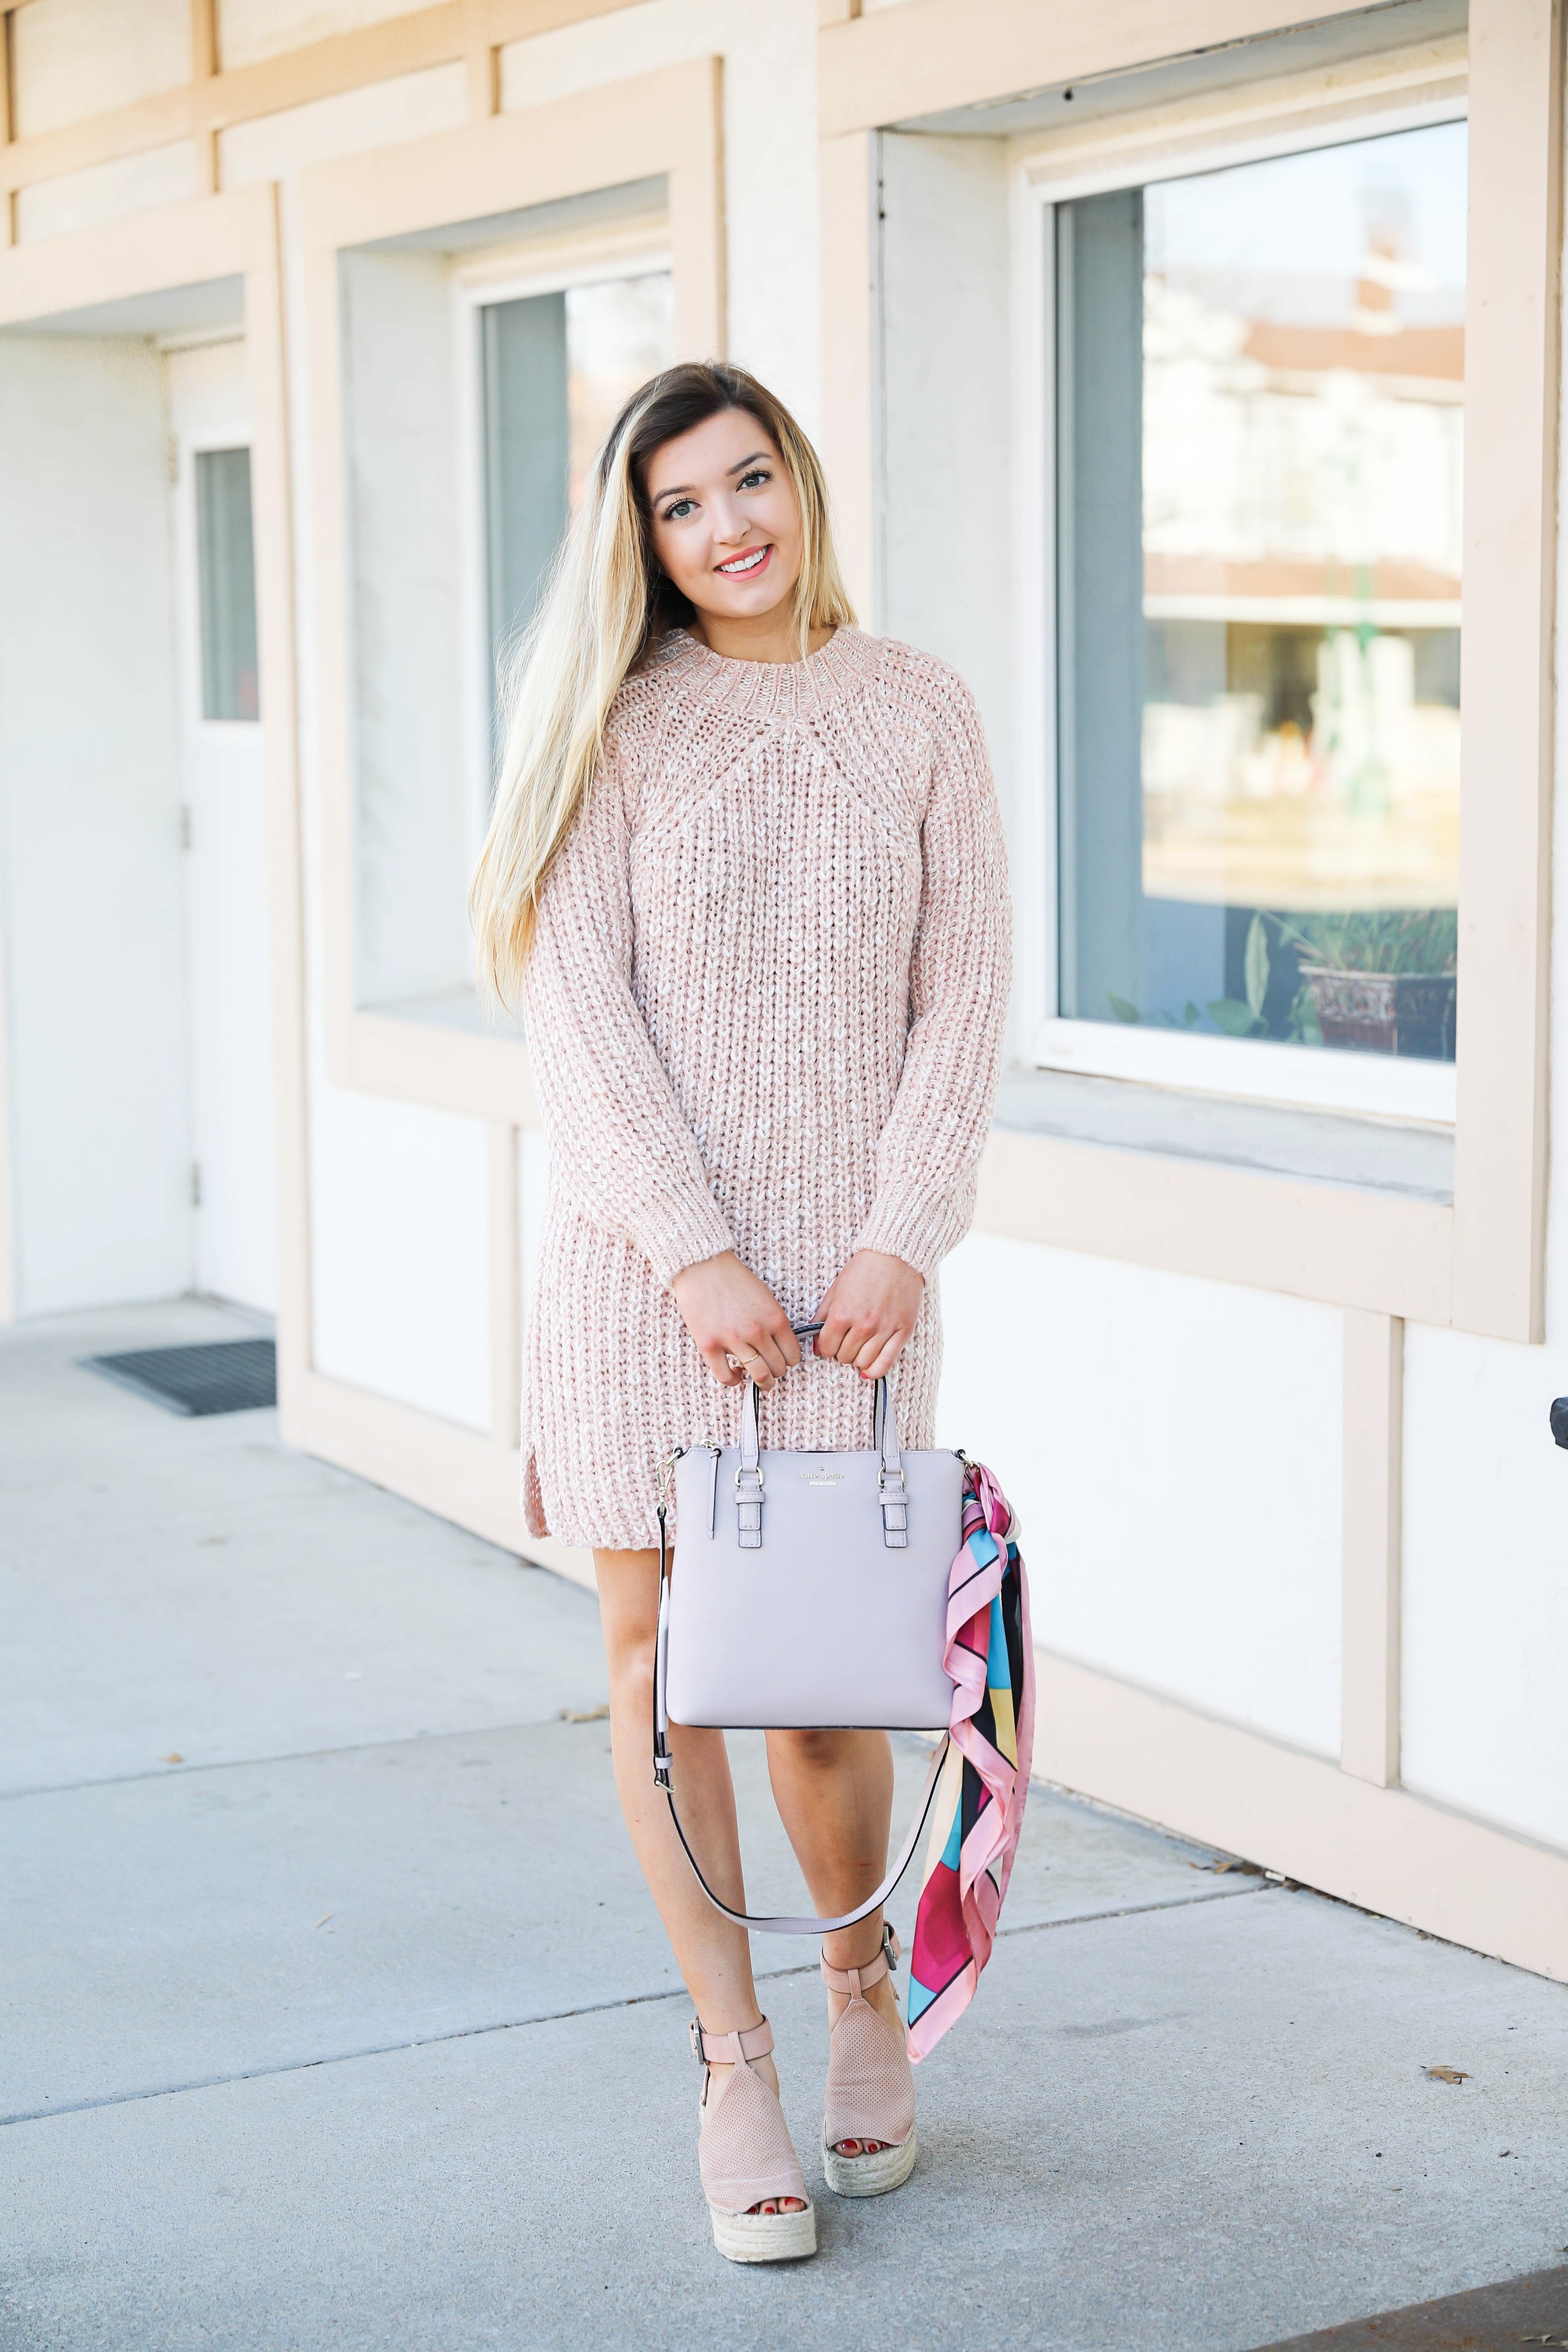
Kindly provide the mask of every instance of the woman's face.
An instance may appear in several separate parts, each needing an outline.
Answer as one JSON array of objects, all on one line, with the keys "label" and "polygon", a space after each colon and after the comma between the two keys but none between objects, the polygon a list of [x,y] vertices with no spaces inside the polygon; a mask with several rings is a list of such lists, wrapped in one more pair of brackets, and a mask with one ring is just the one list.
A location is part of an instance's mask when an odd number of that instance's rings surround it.
[{"label": "woman's face", "polygon": [[787,604],[800,577],[805,536],[795,491],[773,439],[760,421],[745,409],[723,411],[656,449],[644,469],[655,555],[668,578],[700,613],[721,623],[756,623]]}]

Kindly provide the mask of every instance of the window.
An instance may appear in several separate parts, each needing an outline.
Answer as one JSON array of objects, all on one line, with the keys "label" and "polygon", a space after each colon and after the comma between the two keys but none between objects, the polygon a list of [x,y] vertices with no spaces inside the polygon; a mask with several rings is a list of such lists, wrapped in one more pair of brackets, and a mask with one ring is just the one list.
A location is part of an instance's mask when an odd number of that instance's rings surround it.
[{"label": "window", "polygon": [[1445,1062],[1454,1055],[1458,874],[1460,524],[1467,131],[1450,121],[1059,204],[1056,209],[1059,1013],[1071,1020]]},{"label": "window", "polygon": [[202,716],[206,720],[255,721],[258,717],[256,610],[249,456],[247,447],[200,452],[195,458],[198,587],[202,673]]},{"label": "window", "polygon": [[669,362],[673,353],[673,287],[668,270],[582,285],[486,306],[481,311],[488,606],[492,646],[498,658],[532,614],[546,571],[582,494],[593,459],[626,399],[641,383]]}]

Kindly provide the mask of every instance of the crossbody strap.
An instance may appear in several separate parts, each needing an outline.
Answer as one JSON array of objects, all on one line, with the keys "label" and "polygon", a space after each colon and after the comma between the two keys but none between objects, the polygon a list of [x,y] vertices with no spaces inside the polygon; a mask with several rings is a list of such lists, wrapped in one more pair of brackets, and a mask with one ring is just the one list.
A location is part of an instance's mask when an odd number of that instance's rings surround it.
[{"label": "crossbody strap", "polygon": [[675,1830],[700,1889],[713,1907],[733,1923],[748,1929],[787,1935],[822,1935],[853,1926],[878,1909],[891,1895],[912,1860],[931,1811],[951,1740],[945,1732],[934,1749],[912,1824],[897,1859],[878,1889],[855,1909],[839,1916],[819,1917],[808,1915],[752,1915],[731,1908],[710,1888],[680,1822],[672,1786],[667,1701],[668,1642],[670,1585],[666,1505],[661,1498],[658,1509],[659,1534],[659,1604],[655,1661],[653,1760],[655,1785],[664,1792]]}]

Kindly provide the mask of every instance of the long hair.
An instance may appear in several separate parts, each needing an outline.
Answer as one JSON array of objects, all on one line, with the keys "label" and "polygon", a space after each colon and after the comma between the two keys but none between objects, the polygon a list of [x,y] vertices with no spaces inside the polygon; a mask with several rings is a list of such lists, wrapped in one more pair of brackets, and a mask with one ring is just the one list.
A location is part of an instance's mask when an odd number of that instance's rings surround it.
[{"label": "long hair", "polygon": [[468,893],[480,984],[502,1003],[515,1003],[531,944],[542,886],[577,817],[603,756],[608,715],[622,683],[668,632],[692,620],[695,610],[662,571],[653,555],[645,467],[658,448],[717,415],[735,408],[752,414],[776,445],[797,497],[803,525],[803,559],[792,604],[804,657],[812,629],[855,622],[833,548],[826,483],[817,453],[786,408],[748,373],[722,362],[680,363],[650,379],[628,400],[598,453],[579,511],[551,570],[535,615],[518,641],[503,691],[504,735],[491,822]]}]

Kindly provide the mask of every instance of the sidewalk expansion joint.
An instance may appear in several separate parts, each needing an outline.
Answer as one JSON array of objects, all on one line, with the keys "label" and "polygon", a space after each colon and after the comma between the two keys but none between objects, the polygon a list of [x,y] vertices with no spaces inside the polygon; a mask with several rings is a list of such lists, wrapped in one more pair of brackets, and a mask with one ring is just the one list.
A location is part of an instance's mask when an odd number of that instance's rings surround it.
[{"label": "sidewalk expansion joint", "polygon": [[[0,2128],[186,2095],[274,2076],[297,2074],[465,2040],[478,2039],[633,2007],[690,2000],[683,1986],[612,1999],[517,2019],[505,2019],[302,2059],[286,2060],[155,2087],[129,2090],[0,2116]],[[997,1940],[1171,1910],[1183,1910],[1252,1894],[1277,1893],[1284,1890],[1256,1882],[1253,1885],[1215,1889],[1107,1910],[1092,1910],[1000,1929]],[[755,1972],[758,1983],[817,1974],[817,1960]]]},{"label": "sidewalk expansion joint", "polygon": [[445,1742],[467,1738],[503,1738],[516,1733],[561,1726],[566,1719],[559,1713],[500,1724],[458,1727],[451,1729],[399,1734],[375,1739],[331,1744],[305,1750],[289,1750],[149,1769],[61,1783],[40,1784],[0,1790],[0,1802],[10,1803],[33,1799],[153,1782],[172,1782],[215,1772],[256,1770],[295,1762],[320,1760],[402,1748],[431,1748]]}]

